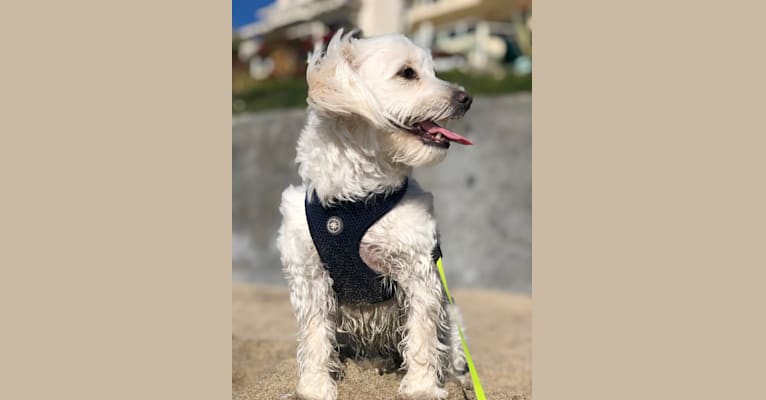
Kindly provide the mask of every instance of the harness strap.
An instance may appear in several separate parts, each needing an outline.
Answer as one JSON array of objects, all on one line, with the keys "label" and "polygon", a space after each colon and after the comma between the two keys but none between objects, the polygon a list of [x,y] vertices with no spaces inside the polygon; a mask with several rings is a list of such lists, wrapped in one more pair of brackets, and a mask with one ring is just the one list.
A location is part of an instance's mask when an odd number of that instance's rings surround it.
[{"label": "harness strap", "polygon": [[370,227],[395,207],[403,197],[408,187],[408,181],[405,179],[401,187],[391,194],[376,194],[362,200],[354,201],[341,201],[326,207],[322,206],[315,191],[306,194],[305,205],[306,216],[311,236],[319,256],[333,281],[333,289],[340,303],[345,304],[375,304],[391,299],[397,287],[393,281],[385,282],[381,276],[364,263],[359,253],[360,244],[364,235]]}]

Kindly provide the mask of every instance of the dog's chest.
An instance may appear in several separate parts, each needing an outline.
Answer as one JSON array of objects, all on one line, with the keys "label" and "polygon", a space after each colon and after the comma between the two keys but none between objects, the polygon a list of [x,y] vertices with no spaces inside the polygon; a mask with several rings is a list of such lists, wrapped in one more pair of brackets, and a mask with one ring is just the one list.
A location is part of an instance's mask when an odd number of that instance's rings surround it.
[{"label": "dog's chest", "polygon": [[[389,299],[400,279],[406,279],[414,272],[421,276],[434,268],[430,257],[438,252],[436,222],[433,213],[433,196],[420,188],[416,181],[412,180],[400,199],[378,219],[368,220],[365,228],[352,221],[356,218],[347,212],[336,213],[333,208],[316,210],[309,206],[312,201],[304,201],[305,213],[302,219],[308,223],[306,239],[312,244],[311,249],[321,260],[333,280],[333,287],[341,304],[372,304]],[[378,293],[377,298],[370,299],[366,294],[360,298],[355,293],[367,291],[369,287]],[[335,270],[331,262],[339,260],[345,265]],[[339,237],[352,233],[355,238],[332,239],[337,233]]]},{"label": "dog's chest", "polygon": [[[389,194],[383,193],[366,198],[362,201],[345,201],[330,205],[322,205],[315,192],[307,193],[305,203],[306,216],[310,233],[316,249],[325,267],[333,280],[333,288],[340,302],[354,304],[373,304],[385,301],[392,297],[395,289],[379,272],[369,266],[362,257],[362,240],[370,228],[394,209],[407,191],[407,180],[397,191]],[[375,246],[365,245],[364,256],[368,259],[375,259],[376,251]],[[381,265],[378,258],[376,265]]]}]

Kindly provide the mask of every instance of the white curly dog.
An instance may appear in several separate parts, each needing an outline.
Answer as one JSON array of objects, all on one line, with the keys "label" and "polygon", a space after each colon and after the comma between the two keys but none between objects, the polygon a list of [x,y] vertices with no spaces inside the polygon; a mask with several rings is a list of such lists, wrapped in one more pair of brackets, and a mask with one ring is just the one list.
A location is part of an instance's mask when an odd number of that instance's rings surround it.
[{"label": "white curly dog", "polygon": [[[335,34],[324,52],[318,46],[308,58],[308,117],[298,142],[296,159],[303,185],[288,187],[283,193],[280,209],[283,219],[277,242],[291,294],[291,301],[298,323],[298,352],[299,378],[296,390],[286,397],[310,400],[334,400],[337,395],[336,380],[342,379],[345,357],[372,359],[379,372],[405,371],[396,396],[402,399],[442,399],[446,397],[445,380],[453,377],[467,386],[470,381],[457,327],[460,318],[457,308],[448,302],[432,254],[437,245],[438,235],[433,209],[433,198],[410,176],[413,168],[439,162],[446,157],[450,142],[472,144],[469,140],[440,126],[439,122],[462,117],[471,105],[472,97],[460,87],[435,77],[430,54],[399,34],[357,40],[341,32]],[[356,251],[366,265],[380,277],[391,296],[390,300],[373,304],[343,303],[337,295],[332,278],[315,245],[307,222],[306,203],[307,193],[313,193],[323,208],[346,202],[363,202],[372,196],[386,196],[404,187],[406,191],[398,203],[366,231]]]}]

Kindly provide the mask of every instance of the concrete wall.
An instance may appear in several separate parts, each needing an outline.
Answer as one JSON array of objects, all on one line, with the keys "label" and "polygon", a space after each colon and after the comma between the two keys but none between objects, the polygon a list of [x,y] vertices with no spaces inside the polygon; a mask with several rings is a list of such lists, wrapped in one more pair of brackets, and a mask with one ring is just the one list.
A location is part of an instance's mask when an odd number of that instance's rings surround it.
[{"label": "concrete wall", "polygon": [[[478,98],[464,119],[450,123],[449,127],[461,134],[465,133],[476,145],[470,146],[453,145],[446,160],[434,167],[417,170],[415,176],[423,186],[435,193],[435,203],[444,256],[444,263],[451,287],[487,287],[528,293],[531,289],[531,96],[527,94]],[[296,141],[306,116],[303,110],[282,110],[234,117],[233,126],[233,279],[239,281],[252,281],[285,284],[274,239],[281,219],[278,210],[281,192],[287,184],[300,182],[294,162]]]}]

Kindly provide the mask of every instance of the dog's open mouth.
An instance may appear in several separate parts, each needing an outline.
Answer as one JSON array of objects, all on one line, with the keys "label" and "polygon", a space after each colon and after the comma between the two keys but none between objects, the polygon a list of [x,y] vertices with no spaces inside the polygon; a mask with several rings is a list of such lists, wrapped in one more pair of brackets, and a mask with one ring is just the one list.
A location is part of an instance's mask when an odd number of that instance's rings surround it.
[{"label": "dog's open mouth", "polygon": [[435,122],[431,121],[423,121],[418,123],[413,124],[413,129],[408,129],[407,131],[417,136],[423,143],[440,147],[447,148],[449,147],[450,142],[456,142],[465,145],[473,145],[471,141],[464,137],[439,125]]}]

